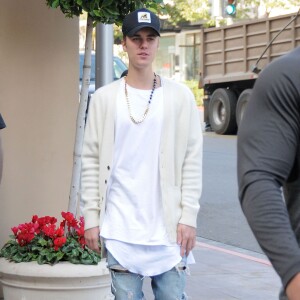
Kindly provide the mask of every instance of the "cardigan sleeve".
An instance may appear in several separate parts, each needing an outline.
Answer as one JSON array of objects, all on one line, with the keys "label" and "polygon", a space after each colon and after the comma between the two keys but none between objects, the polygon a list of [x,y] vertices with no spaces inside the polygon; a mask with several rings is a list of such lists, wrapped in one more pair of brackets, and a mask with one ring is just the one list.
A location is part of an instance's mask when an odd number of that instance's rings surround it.
[{"label": "cardigan sleeve", "polygon": [[101,129],[99,120],[101,120],[101,112],[99,102],[99,92],[96,92],[91,98],[85,131],[82,154],[81,190],[81,200],[83,204],[82,210],[85,221],[85,230],[91,228],[99,226],[100,203],[99,188],[99,151],[101,140]]},{"label": "cardigan sleeve", "polygon": [[114,133],[114,121],[115,103],[121,80],[117,80],[97,90],[93,95],[91,99],[85,130],[82,155],[81,193],[81,200],[83,205],[82,210],[85,220],[85,229],[87,229],[100,226],[104,215],[106,191],[107,185],[106,183],[110,172],[108,167],[112,160]]},{"label": "cardigan sleeve", "polygon": [[199,200],[200,200],[202,189],[202,170],[203,140],[201,123],[197,106],[192,92],[188,90],[187,104],[189,107],[189,115],[185,117],[189,119],[187,130],[187,141],[182,168],[182,181],[181,188],[182,200],[181,198],[182,212],[179,223],[195,227],[197,227],[197,215],[200,208]]}]

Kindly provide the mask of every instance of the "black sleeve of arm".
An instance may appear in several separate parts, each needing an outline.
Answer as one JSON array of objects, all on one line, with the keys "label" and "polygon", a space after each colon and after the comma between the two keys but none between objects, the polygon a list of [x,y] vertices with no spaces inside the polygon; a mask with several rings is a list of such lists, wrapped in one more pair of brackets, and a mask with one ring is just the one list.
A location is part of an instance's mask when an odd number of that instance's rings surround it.
[{"label": "black sleeve of arm", "polygon": [[3,119],[1,113],[0,116],[0,129],[2,129],[6,127],[6,125]]},{"label": "black sleeve of arm", "polygon": [[288,212],[282,194],[282,186],[287,181],[294,166],[295,160],[299,154],[300,90],[300,50],[297,57],[285,57],[273,63],[262,72],[254,87],[253,92],[242,121],[238,134],[238,173],[239,197],[243,211],[260,245],[268,257],[281,278],[285,287],[289,281],[296,273],[300,272],[300,251],[295,234],[291,225]]}]

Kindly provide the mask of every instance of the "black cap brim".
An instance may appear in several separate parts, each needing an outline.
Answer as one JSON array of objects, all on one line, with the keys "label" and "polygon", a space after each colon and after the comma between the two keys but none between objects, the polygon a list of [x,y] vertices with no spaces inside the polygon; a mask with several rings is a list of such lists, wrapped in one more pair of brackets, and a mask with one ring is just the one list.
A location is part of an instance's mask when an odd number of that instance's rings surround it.
[{"label": "black cap brim", "polygon": [[144,25],[141,25],[137,27],[136,27],[127,33],[126,32],[126,36],[131,37],[135,35],[138,31],[144,28],[150,28],[154,30],[157,34],[159,37],[160,35],[160,34],[153,26],[146,24],[142,24]]}]

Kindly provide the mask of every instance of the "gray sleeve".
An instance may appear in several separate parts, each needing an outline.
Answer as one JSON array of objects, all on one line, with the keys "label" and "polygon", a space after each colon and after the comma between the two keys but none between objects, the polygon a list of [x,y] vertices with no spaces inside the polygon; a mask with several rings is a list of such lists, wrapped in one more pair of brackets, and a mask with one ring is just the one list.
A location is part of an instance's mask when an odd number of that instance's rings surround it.
[{"label": "gray sleeve", "polygon": [[[298,50],[298,55],[287,56],[269,65],[261,74],[256,82],[254,89],[238,133],[238,173],[239,197],[243,211],[260,245],[268,257],[281,278],[284,287],[296,273],[300,272],[300,251],[295,234],[292,228],[286,205],[282,193],[282,187],[288,180],[295,163],[299,158],[299,127],[300,118],[299,114],[300,90],[300,59]],[[300,203],[300,195],[298,199]]]},{"label": "gray sleeve", "polygon": [[2,129],[6,127],[6,125],[3,119],[1,113],[0,116],[0,129]]}]

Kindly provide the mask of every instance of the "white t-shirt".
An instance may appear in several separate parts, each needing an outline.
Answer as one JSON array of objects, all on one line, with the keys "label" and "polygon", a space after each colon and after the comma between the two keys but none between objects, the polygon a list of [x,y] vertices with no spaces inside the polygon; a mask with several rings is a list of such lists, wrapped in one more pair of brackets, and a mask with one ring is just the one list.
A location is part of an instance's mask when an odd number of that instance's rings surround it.
[{"label": "white t-shirt", "polygon": [[[108,183],[106,208],[104,220],[101,230],[101,235],[106,241],[106,247],[122,266],[132,272],[147,276],[152,276],[160,274],[169,270],[181,261],[180,248],[176,243],[172,245],[168,240],[163,215],[159,174],[159,152],[163,118],[163,87],[157,88],[154,92],[148,113],[144,121],[139,124],[133,123],[130,118],[124,91],[124,79],[117,100],[117,108],[115,120],[115,143],[111,176]],[[127,85],[128,95],[132,114],[135,119],[140,119],[144,113],[148,103],[151,91],[135,89]]]}]

